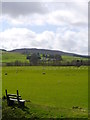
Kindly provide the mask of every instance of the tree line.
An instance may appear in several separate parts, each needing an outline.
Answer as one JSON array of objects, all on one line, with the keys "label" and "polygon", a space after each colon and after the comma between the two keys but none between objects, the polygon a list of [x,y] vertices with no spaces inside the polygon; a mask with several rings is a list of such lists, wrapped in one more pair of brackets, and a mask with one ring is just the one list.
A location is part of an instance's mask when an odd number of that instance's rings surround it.
[{"label": "tree line", "polygon": [[90,60],[80,60],[76,59],[78,60],[67,61],[63,61],[62,56],[58,54],[53,55],[51,54],[41,54],[41,56],[38,52],[37,54],[35,53],[31,54],[29,54],[26,56],[26,60],[28,60],[24,62],[16,60],[17,61],[13,62],[3,63],[3,67],[4,65],[7,66],[77,66],[78,67],[82,65],[87,66],[89,66],[90,64]]},{"label": "tree line", "polygon": [[50,63],[53,64],[57,64],[58,63],[59,64],[62,59],[62,57],[60,55],[56,54],[57,55],[52,55],[42,54],[42,57],[38,52],[37,54],[33,53],[33,54],[27,56],[28,61],[29,59],[30,65],[49,65]]}]

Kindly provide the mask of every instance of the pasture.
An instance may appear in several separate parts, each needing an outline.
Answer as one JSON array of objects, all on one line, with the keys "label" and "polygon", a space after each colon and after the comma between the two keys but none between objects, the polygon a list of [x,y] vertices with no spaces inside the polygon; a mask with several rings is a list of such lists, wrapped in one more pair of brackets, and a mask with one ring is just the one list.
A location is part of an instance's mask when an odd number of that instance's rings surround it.
[{"label": "pasture", "polygon": [[[16,53],[11,52],[7,52],[3,51],[2,54],[2,63],[14,62],[18,60],[18,61],[25,62],[30,62],[26,59],[27,55],[26,54]],[[66,62],[66,61],[70,62],[74,60],[83,60],[84,61],[89,59],[87,58],[83,58],[79,57],[71,56],[62,55],[62,57],[63,61],[61,62]],[[42,55],[41,53],[41,57],[42,59]]]},{"label": "pasture", "polygon": [[45,110],[42,114],[45,114],[45,111],[48,111],[48,115],[51,114],[53,118],[54,117],[61,117],[59,116],[63,114],[63,117],[84,117],[88,117],[88,67],[84,66],[78,68],[76,67],[53,67],[33,66],[32,67],[30,66],[27,67],[25,66],[21,67],[3,67],[2,70],[2,95],[5,95],[5,89],[6,89],[11,93],[16,93],[17,88],[18,89],[23,99],[24,99],[32,102],[26,102],[26,106],[32,109],[31,104],[35,105],[40,107],[35,108],[37,112]]},{"label": "pasture", "polygon": [[26,60],[26,55],[18,53],[6,52],[2,52],[2,61],[3,63],[10,62],[14,62],[18,60],[19,61],[24,62],[28,62],[27,58]]}]

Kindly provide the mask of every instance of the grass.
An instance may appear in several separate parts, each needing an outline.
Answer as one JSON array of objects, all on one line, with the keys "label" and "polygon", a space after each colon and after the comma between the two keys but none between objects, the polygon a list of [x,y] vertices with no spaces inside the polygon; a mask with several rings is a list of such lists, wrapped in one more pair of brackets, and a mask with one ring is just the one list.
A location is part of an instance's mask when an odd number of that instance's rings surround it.
[{"label": "grass", "polygon": [[[26,59],[26,55],[25,54],[15,53],[11,52],[7,52],[3,51],[2,54],[2,62],[4,63],[11,62],[15,62],[17,60],[23,62],[30,62]],[[66,61],[71,62],[73,60],[78,60],[76,59],[81,60],[88,60],[88,58],[83,58],[71,56],[62,55],[63,62],[68,62]],[[42,59],[42,54],[41,57]]]},{"label": "grass", "polygon": [[[6,101],[4,101],[4,107],[2,113],[3,113],[2,115],[5,120],[8,118],[32,118],[36,120],[38,117],[38,119],[45,118],[69,118],[69,119],[70,120],[70,118],[72,118],[75,120],[76,116],[78,117],[76,118],[82,118],[82,119],[83,120],[83,118],[86,118],[87,118],[86,113],[87,112],[82,109],[64,109],[64,108],[62,109],[53,107],[45,106],[38,105],[31,103],[29,103],[26,105],[26,107],[23,108],[18,108],[17,106],[11,107],[7,106]],[[28,108],[27,106],[29,106]]]},{"label": "grass", "polygon": [[[88,68],[86,67],[78,67],[80,68],[74,67],[43,67],[45,68],[38,66],[40,67],[34,67],[36,66],[31,67],[27,66],[29,67],[3,67],[2,70],[2,80],[3,78],[2,85],[2,94],[5,95],[5,89],[6,89],[11,93],[16,93],[17,88],[18,89],[23,99],[32,101],[30,103],[26,102],[26,105],[32,113],[41,118],[42,117],[51,117],[58,118],[62,116],[65,117],[80,117],[78,118],[83,117],[83,118],[88,116]],[[27,112],[26,116],[29,117],[31,116]],[[42,73],[45,72],[45,74]],[[4,74],[7,73],[7,75]]]},{"label": "grass", "polygon": [[2,61],[3,63],[10,62],[14,62],[18,60],[19,61],[24,62],[28,62],[27,58],[26,60],[26,55],[18,53],[6,52],[2,52]]},{"label": "grass", "polygon": [[70,56],[62,55],[62,57],[63,61],[67,61],[70,62],[74,60],[85,60],[83,61],[88,60],[88,58],[84,58],[80,57]]}]

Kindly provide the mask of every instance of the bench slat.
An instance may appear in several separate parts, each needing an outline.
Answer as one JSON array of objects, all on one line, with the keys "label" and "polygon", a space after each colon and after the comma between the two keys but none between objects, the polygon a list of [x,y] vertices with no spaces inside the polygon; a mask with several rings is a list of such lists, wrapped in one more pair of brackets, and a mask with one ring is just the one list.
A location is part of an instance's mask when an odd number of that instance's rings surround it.
[{"label": "bench slat", "polygon": [[10,98],[10,100],[15,101],[19,101],[16,99]]},{"label": "bench slat", "polygon": [[18,100],[21,102],[25,102],[25,100]]},{"label": "bench slat", "polygon": [[22,100],[22,98],[13,97],[9,97],[9,99],[17,99]]},{"label": "bench slat", "polygon": [[[10,98],[10,100],[14,101],[19,101],[17,99]],[[19,100],[20,103],[21,102],[25,102],[25,100]]]},{"label": "bench slat", "polygon": [[[15,94],[7,94],[7,96],[18,96]],[[17,97],[22,97],[20,95]]]}]

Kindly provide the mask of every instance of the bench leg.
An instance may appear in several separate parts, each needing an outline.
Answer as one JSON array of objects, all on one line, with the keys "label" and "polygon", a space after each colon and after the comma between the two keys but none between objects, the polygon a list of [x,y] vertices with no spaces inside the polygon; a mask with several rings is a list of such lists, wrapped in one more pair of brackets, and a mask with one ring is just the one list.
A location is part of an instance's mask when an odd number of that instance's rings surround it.
[{"label": "bench leg", "polygon": [[15,101],[9,100],[7,102],[8,106],[13,106],[14,102]]},{"label": "bench leg", "polygon": [[26,106],[25,105],[25,102],[19,102],[19,106],[22,107]]}]

